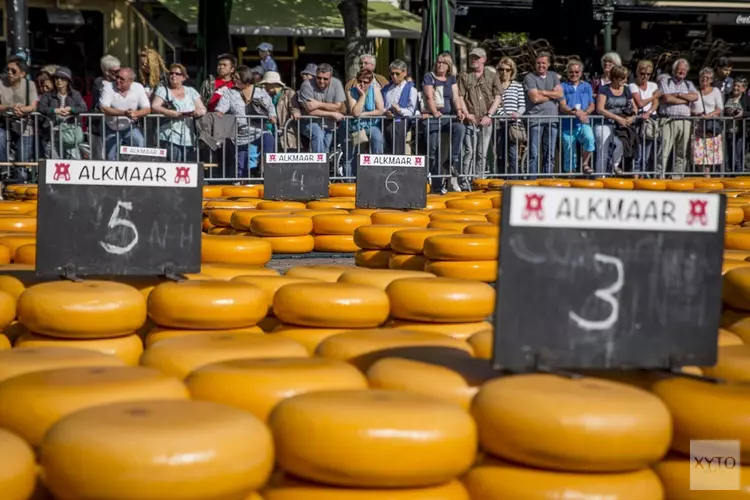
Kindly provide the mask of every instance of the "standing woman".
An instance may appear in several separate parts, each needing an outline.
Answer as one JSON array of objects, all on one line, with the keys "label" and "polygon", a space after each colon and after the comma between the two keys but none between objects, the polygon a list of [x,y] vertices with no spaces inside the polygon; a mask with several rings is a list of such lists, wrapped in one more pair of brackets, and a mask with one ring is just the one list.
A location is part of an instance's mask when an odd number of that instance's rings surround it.
[{"label": "standing woman", "polygon": [[[509,57],[503,57],[497,67],[502,92],[501,97],[501,103],[495,116],[503,119],[496,129],[497,138],[496,143],[496,160],[498,173],[516,173],[518,169],[518,149],[527,139],[525,124],[518,119],[525,111],[525,98],[523,86],[520,82],[516,81],[517,69],[515,62]],[[500,167],[504,164],[505,168]]]},{"label": "standing woman", "polygon": [[651,60],[640,60],[636,69],[636,81],[628,85],[637,109],[637,123],[639,123],[637,147],[633,169],[634,174],[648,170],[647,163],[655,143],[658,129],[657,116],[657,111],[662,94],[658,89],[658,85],[650,80],[654,72],[654,66]]},{"label": "standing woman", "polygon": [[139,77],[139,81],[143,86],[150,100],[158,86],[168,86],[169,84],[167,77],[167,69],[159,53],[153,49],[144,46],[140,54]]},{"label": "standing woman", "polygon": [[60,158],[59,153],[62,149],[63,158],[70,159],[81,159],[79,147],[84,141],[82,128],[77,121],[76,116],[87,111],[87,107],[79,92],[72,88],[72,74],[68,68],[58,67],[53,77],[55,89],[47,92],[40,97],[38,108],[41,114],[47,118],[43,123],[43,127],[50,132],[50,136],[44,139],[44,147],[47,158]]},{"label": "standing woman", "polygon": [[723,163],[723,121],[715,118],[722,116],[724,107],[722,94],[721,90],[713,86],[714,72],[711,68],[703,68],[699,74],[699,99],[691,104],[691,114],[704,119],[697,120],[693,142],[693,156],[695,165],[703,165],[704,173],[709,174],[712,168],[719,168]]},{"label": "standing woman", "polygon": [[196,89],[183,85],[189,76],[183,64],[172,64],[169,68],[169,86],[160,86],[156,89],[152,104],[152,111],[172,119],[162,120],[160,127],[159,138],[162,148],[167,148],[170,161],[183,162],[195,157],[195,139],[191,117],[199,118],[206,113],[206,109]]},{"label": "standing woman", "polygon": [[747,136],[747,132],[746,128],[743,124],[744,119],[750,117],[750,99],[746,93],[748,88],[748,81],[743,77],[736,77],[732,83],[732,89],[726,100],[724,107],[724,115],[733,119],[727,126],[727,145],[726,149],[729,162],[727,170],[738,172],[744,172],[745,153],[746,149],[745,139]]},{"label": "standing woman", "polygon": [[602,75],[599,77],[594,79],[592,87],[593,87],[594,95],[597,95],[600,87],[611,83],[611,70],[616,66],[622,66],[621,58],[617,52],[610,52],[601,57]]},{"label": "standing woman", "polygon": [[372,117],[381,117],[384,113],[384,106],[383,97],[375,80],[374,73],[368,69],[361,69],[356,76],[356,84],[350,88],[347,94],[347,106],[349,113],[358,119],[349,121],[347,130],[349,137],[343,140],[347,147],[347,158],[345,176],[349,177],[356,176],[357,168],[357,158],[362,150],[362,146],[366,145],[368,153],[377,154],[383,154],[384,148],[384,140],[382,130],[382,121]]},{"label": "standing woman", "polygon": [[601,145],[598,153],[596,169],[597,173],[604,173],[606,166],[606,171],[620,175],[624,172],[621,166],[623,158],[632,156],[632,150],[635,146],[636,134],[631,126],[634,122],[636,117],[635,113],[636,107],[631,93],[626,84],[628,74],[628,70],[621,66],[615,66],[610,73],[611,83],[601,87],[596,98],[596,112],[605,118],[604,124],[595,126],[595,134]]}]

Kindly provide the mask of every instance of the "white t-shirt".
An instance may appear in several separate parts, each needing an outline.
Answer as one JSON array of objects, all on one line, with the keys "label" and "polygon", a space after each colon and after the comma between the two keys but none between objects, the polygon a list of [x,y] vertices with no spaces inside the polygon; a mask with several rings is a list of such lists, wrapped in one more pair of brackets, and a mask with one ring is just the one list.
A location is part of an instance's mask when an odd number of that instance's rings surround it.
[{"label": "white t-shirt", "polygon": [[[114,89],[114,85],[105,86],[102,91],[102,95],[100,101],[100,107],[110,107],[120,110],[136,110],[150,108],[150,103],[144,88],[140,83],[133,82],[128,92],[124,95]],[[122,116],[107,116],[105,120],[108,128],[112,130],[125,130],[130,126],[131,122],[129,118]]]},{"label": "white t-shirt", "polygon": [[[658,89],[658,85],[654,82],[647,82],[647,87],[644,91],[638,84],[634,83],[629,83],[629,89],[632,95],[638,94],[641,100],[650,99]],[[652,109],[653,105],[650,101],[649,103],[640,110],[639,109],[639,113],[643,113],[648,112]]]},{"label": "white t-shirt", "polygon": [[[698,89],[699,96],[702,96],[696,101],[691,103],[691,113],[698,115],[711,113],[718,109],[723,109],[724,106],[722,94],[719,89],[714,87],[709,95],[704,95],[702,94],[700,89]],[[705,102],[705,111],[703,105]]]}]

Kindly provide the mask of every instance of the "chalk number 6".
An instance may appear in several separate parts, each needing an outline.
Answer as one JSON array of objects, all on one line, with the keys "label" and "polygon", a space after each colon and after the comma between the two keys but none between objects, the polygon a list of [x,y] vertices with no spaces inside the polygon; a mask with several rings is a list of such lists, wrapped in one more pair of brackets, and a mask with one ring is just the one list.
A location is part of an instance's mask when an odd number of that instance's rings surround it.
[{"label": "chalk number 6", "polygon": [[397,194],[400,189],[398,183],[389,178],[398,172],[394,169],[386,178],[385,182],[385,186],[387,191],[392,194]]},{"label": "chalk number 6", "polygon": [[611,256],[597,253],[594,257],[596,261],[615,266],[617,273],[616,281],[608,287],[595,291],[594,296],[608,303],[611,308],[611,313],[605,320],[599,321],[592,321],[581,317],[571,310],[568,316],[581,328],[585,330],[606,330],[610,328],[617,322],[619,315],[619,302],[615,296],[622,288],[624,284],[624,269],[621,259]]},{"label": "chalk number 6", "polygon": [[118,201],[116,206],[112,213],[107,227],[111,229],[121,226],[130,229],[133,233],[133,238],[127,246],[118,246],[100,241],[99,243],[106,252],[116,255],[122,255],[131,251],[139,241],[139,235],[136,227],[131,221],[120,218],[119,214],[121,208],[127,211],[132,210],[132,202],[128,202]]}]

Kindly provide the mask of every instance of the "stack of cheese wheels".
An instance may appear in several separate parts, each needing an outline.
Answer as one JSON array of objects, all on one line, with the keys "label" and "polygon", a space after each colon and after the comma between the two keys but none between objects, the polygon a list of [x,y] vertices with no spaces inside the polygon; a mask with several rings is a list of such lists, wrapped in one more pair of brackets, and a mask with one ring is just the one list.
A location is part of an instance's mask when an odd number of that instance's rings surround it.
[{"label": "stack of cheese wheels", "polygon": [[466,279],[472,279],[485,282],[495,282],[497,278],[497,268],[499,245],[499,237],[479,234],[448,234],[428,237],[425,241],[423,254],[428,260],[425,266],[426,271],[442,277]]},{"label": "stack of cheese wheels", "polygon": [[355,253],[359,248],[355,243],[353,233],[359,227],[371,224],[370,218],[364,215],[340,214],[320,214],[312,217],[312,221],[314,237],[314,250],[318,252],[347,253]]},{"label": "stack of cheese wheels", "polygon": [[465,340],[477,333],[492,328],[487,320],[493,313],[495,306],[495,291],[490,285],[476,281],[446,278],[427,279],[423,278],[405,278],[391,282],[386,289],[391,305],[391,319],[387,326],[404,330],[445,334],[459,340]]},{"label": "stack of cheese wheels", "polygon": [[269,262],[272,256],[272,245],[263,238],[238,235],[204,235],[201,242],[201,262],[208,263],[235,264],[242,265],[263,266]]},{"label": "stack of cheese wheels", "polygon": [[458,234],[458,230],[448,229],[426,228],[415,228],[411,229],[404,229],[393,232],[390,244],[392,254],[389,261],[389,268],[397,270],[406,270],[423,271],[427,262],[427,258],[423,254],[425,240],[430,237],[439,235]]},{"label": "stack of cheese wheels", "polygon": [[329,198],[350,198],[356,196],[356,183],[334,183],[329,185]]},{"label": "stack of cheese wheels", "polygon": [[168,282],[160,284],[153,289],[148,300],[148,314],[156,327],[149,332],[145,340],[147,350],[159,342],[179,338],[198,336],[207,336],[220,337],[224,335],[260,335],[264,332],[257,325],[266,315],[268,308],[266,293],[259,287],[251,283],[238,281],[212,280],[194,280],[196,281]]},{"label": "stack of cheese wheels", "polygon": [[[276,405],[267,421],[274,437],[277,465],[283,473],[272,479],[261,493],[267,499],[351,500],[356,499],[445,499],[468,500],[468,495],[456,478],[468,470],[477,455],[476,427],[468,412],[456,405],[423,395],[401,391],[375,390],[332,390],[311,392],[285,399]],[[324,444],[334,437],[344,446],[328,446]]]},{"label": "stack of cheese wheels", "polygon": [[359,249],[355,254],[355,264],[360,267],[375,269],[388,269],[390,259],[393,254],[391,250],[391,236],[397,231],[410,228],[410,226],[398,225],[373,225],[361,226],[354,230],[353,240]]},{"label": "stack of cheese wheels", "polygon": [[660,500],[664,498],[659,480],[649,466],[667,454],[672,437],[672,417],[666,405],[656,396],[644,390],[617,382],[587,377],[573,379],[554,375],[532,374],[501,377],[484,384],[473,400],[471,410],[478,428],[480,447],[492,457],[480,462],[463,478],[472,499],[535,498],[543,487],[545,497],[563,498],[572,490],[588,498],[618,498]]},{"label": "stack of cheese wheels", "polygon": [[273,215],[263,215],[255,217],[250,221],[250,229],[254,236],[262,237],[264,241],[270,243],[273,253],[282,254],[296,254],[313,252],[315,242],[311,233],[313,229],[313,223],[311,218],[303,215],[287,214],[275,214]]},{"label": "stack of cheese wheels", "polygon": [[[674,429],[671,447],[672,454],[654,467],[662,480],[667,498],[699,498],[691,485],[700,484],[716,489],[715,485],[738,484],[732,488],[741,488],[736,498],[742,498],[750,486],[750,475],[744,472],[750,462],[750,454],[748,428],[744,424],[750,416],[750,386],[744,383],[692,379],[676,377],[655,382],[651,390],[666,404],[672,416]],[[737,460],[735,470],[740,477],[740,484],[725,474],[730,471],[725,467],[712,466],[714,476],[722,475],[713,479],[706,474],[694,473],[695,467],[690,458],[692,454],[709,457],[732,457]],[[717,411],[695,413],[696,408],[712,408]],[[696,449],[696,440],[702,440],[702,448]]]},{"label": "stack of cheese wheels", "polygon": [[[246,499],[267,482],[274,464],[273,440],[270,431],[259,419],[247,412],[210,401],[165,400],[124,402],[100,405],[80,410],[61,419],[53,425],[45,435],[40,448],[40,463],[45,485],[55,498],[111,500],[123,498],[123,492],[137,492],[137,497],[153,499]],[[79,465],[83,462],[96,464],[96,474]]]},{"label": "stack of cheese wheels", "polygon": [[[389,298],[383,290],[372,286],[347,283],[311,282],[309,283],[294,283],[283,286],[277,290],[273,299],[273,315],[282,322],[273,332],[271,336],[295,340],[305,346],[310,353],[314,353],[320,342],[333,335],[351,330],[374,328],[386,322],[389,312]],[[341,268],[339,276],[346,270]]]},{"label": "stack of cheese wheels", "polygon": [[67,347],[92,350],[116,356],[129,365],[136,365],[143,350],[142,340],[136,332],[146,323],[146,298],[139,290],[123,283],[99,281],[86,281],[80,282],[60,281],[37,284],[29,287],[19,297],[17,307],[18,319],[28,331],[16,339],[15,347]]}]

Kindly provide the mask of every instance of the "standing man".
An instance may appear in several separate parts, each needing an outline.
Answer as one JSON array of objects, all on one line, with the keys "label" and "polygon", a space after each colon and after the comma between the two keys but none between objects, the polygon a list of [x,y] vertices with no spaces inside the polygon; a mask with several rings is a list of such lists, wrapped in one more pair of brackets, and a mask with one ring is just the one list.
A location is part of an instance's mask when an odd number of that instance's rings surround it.
[{"label": "standing man", "polygon": [[[119,59],[112,55],[105,55],[100,60],[100,67],[103,75],[98,77],[94,81],[92,87],[92,102],[91,113],[100,113],[100,102],[103,91],[105,87],[110,87],[114,84],[115,79],[121,68],[121,63]],[[103,116],[89,117],[89,129],[91,133],[91,149],[90,154],[92,160],[103,160],[105,156],[104,147],[104,142],[102,137],[103,123]],[[89,146],[85,142],[82,146]]]},{"label": "standing man", "polygon": [[733,67],[731,60],[727,57],[723,57],[719,59],[717,66],[716,77],[713,85],[720,90],[725,100],[732,92],[734,79],[731,75]]},{"label": "standing man", "polygon": [[659,108],[660,116],[667,118],[661,126],[662,148],[660,158],[657,167],[657,178],[665,171],[668,160],[674,148],[674,155],[673,178],[680,179],[685,170],[685,166],[688,162],[687,155],[691,137],[690,104],[699,100],[698,91],[692,83],[686,80],[689,69],[689,63],[684,59],[679,59],[673,64],[671,77],[659,81],[659,90],[662,94],[662,102]]},{"label": "standing man", "polygon": [[217,73],[216,77],[210,75],[201,85],[199,92],[202,100],[206,106],[208,111],[213,112],[222,96],[224,90],[234,88],[233,76],[235,72],[237,61],[236,57],[229,53],[218,56]]},{"label": "standing man", "polygon": [[346,97],[341,81],[333,76],[333,68],[327,63],[318,65],[315,79],[304,81],[297,95],[297,99],[305,114],[319,119],[305,117],[301,118],[302,134],[310,139],[310,150],[315,153],[328,153],[331,146],[334,131],[338,125],[344,118]]},{"label": "standing man", "polygon": [[563,99],[563,91],[558,74],[548,71],[551,57],[548,52],[540,52],[536,58],[535,67],[535,72],[527,74],[523,82],[526,93],[526,114],[530,115],[529,124],[529,173],[534,174],[538,173],[539,163],[540,142],[542,147],[543,171],[548,174],[552,172],[555,154],[555,145],[557,141],[558,125],[556,116],[558,112],[558,103]]},{"label": "standing man", "polygon": [[497,110],[501,103],[501,96],[503,91],[498,73],[486,66],[487,55],[484,49],[474,48],[469,55],[470,71],[460,73],[457,81],[459,93],[464,103],[467,124],[463,147],[463,153],[459,184],[461,190],[470,190],[472,178],[485,175],[487,154],[492,135],[492,116]]},{"label": "standing man", "polygon": [[[8,146],[12,141],[15,151],[15,162],[29,162],[33,155],[33,143],[34,133],[33,120],[28,116],[35,111],[37,106],[37,94],[35,84],[27,78],[28,68],[24,58],[17,56],[12,56],[7,60],[6,77],[0,80],[0,114],[8,114],[12,116],[7,120],[3,118],[0,122],[0,161],[9,161]],[[27,169],[23,167],[11,167],[9,178],[25,182],[29,179],[30,175]]]},{"label": "standing man", "polygon": [[262,42],[257,48],[261,62],[260,64],[264,71],[269,71],[278,72],[278,68],[276,63],[271,54],[273,50],[273,45],[267,42]]},{"label": "standing man", "polygon": [[563,173],[577,172],[576,143],[580,143],[583,149],[582,168],[583,173],[588,174],[592,173],[590,162],[591,156],[595,149],[595,139],[593,130],[590,123],[589,116],[595,111],[595,102],[593,96],[593,89],[589,83],[581,80],[583,72],[583,63],[579,60],[573,59],[568,62],[567,67],[568,82],[562,83],[563,93],[563,98],[560,102],[560,113],[574,118],[562,118]]},{"label": "standing man", "polygon": [[104,88],[100,103],[101,112],[107,116],[105,120],[106,128],[105,145],[107,152],[107,160],[116,160],[118,156],[119,146],[126,145],[137,147],[143,147],[145,143],[141,130],[137,126],[138,120],[151,112],[150,104],[144,87],[135,81],[136,76],[134,71],[130,68],[122,68],[116,78],[114,88],[110,86]]},{"label": "standing man", "polygon": [[[388,79],[381,75],[375,73],[376,60],[373,54],[365,54],[359,57],[359,71],[366,70],[371,71],[374,75],[374,81],[380,88],[385,87],[388,83]],[[345,90],[348,95],[351,88],[355,87],[357,83],[356,75],[346,83]]]},{"label": "standing man", "polygon": [[417,106],[417,90],[412,82],[407,81],[407,66],[405,62],[397,59],[390,64],[390,72],[391,80],[382,90],[386,120],[384,129],[385,147],[390,154],[401,155],[406,154],[407,135],[411,124],[409,119],[415,116],[418,111]]}]

